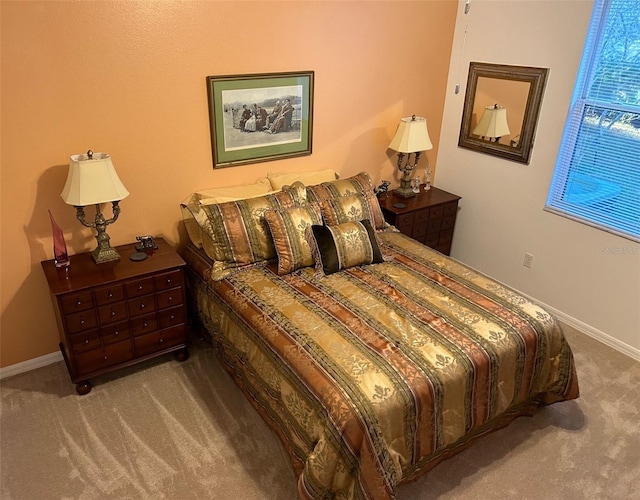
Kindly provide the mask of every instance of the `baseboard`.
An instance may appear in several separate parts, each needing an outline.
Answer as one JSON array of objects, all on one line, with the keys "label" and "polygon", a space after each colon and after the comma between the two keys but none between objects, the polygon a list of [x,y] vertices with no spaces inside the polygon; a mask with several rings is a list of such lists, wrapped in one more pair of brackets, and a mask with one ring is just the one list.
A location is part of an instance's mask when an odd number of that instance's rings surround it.
[{"label": "baseboard", "polygon": [[52,353],[8,366],[0,369],[0,380],[6,378],[33,370],[45,366],[64,360],[61,351],[57,351]]},{"label": "baseboard", "polygon": [[531,300],[539,304],[557,317],[562,322],[597,340],[637,361],[640,361],[640,349],[635,348],[591,326],[556,309],[525,294],[520,292]]}]

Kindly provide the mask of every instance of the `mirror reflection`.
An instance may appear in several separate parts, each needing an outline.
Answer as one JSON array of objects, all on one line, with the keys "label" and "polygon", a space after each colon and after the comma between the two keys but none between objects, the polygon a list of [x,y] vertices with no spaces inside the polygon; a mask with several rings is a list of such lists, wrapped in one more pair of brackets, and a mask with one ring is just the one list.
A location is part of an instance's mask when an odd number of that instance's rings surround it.
[{"label": "mirror reflection", "polygon": [[528,164],[548,69],[516,66],[499,65],[471,62],[470,66],[459,142],[459,146]]}]

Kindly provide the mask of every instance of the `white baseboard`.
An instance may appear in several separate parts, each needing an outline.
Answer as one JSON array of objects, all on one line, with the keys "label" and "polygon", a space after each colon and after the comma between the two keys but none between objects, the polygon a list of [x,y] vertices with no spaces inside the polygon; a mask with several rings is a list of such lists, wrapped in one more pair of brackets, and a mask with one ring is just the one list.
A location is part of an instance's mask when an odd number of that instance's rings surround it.
[{"label": "white baseboard", "polygon": [[0,380],[5,378],[23,373],[45,366],[64,360],[61,351],[57,351],[52,353],[8,366],[0,369]]},{"label": "white baseboard", "polygon": [[640,362],[640,349],[635,348],[575,318],[566,314],[559,310],[521,292],[518,292],[539,304],[557,317],[562,322],[576,329],[618,351]]}]

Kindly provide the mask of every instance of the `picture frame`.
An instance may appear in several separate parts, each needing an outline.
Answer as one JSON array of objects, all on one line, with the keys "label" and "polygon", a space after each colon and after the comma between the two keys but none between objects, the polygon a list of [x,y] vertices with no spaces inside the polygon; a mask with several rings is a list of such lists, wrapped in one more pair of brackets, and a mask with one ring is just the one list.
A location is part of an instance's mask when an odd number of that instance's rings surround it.
[{"label": "picture frame", "polygon": [[277,73],[215,76],[206,76],[213,164],[214,169],[309,155],[312,151],[314,71]]},{"label": "picture frame", "polygon": [[[478,152],[525,164],[529,164],[535,137],[535,133],[549,70],[545,68],[507,65],[478,62],[470,62],[465,99],[458,146]],[[496,138],[483,137],[474,132],[484,116],[484,110],[495,106],[496,110],[501,107],[509,112],[509,135]]]}]

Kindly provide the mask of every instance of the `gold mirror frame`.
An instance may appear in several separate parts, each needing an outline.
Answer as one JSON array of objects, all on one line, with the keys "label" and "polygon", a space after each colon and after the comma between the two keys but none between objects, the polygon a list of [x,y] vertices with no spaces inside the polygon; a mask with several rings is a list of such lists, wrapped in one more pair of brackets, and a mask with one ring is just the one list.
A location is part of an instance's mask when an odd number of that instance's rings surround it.
[{"label": "gold mirror frame", "polygon": [[[463,113],[458,146],[476,151],[527,164],[529,163],[534,140],[536,127],[549,68],[542,68],[470,62]],[[472,134],[476,122],[479,118],[474,111],[495,104],[504,106],[496,94],[491,96],[491,92],[484,92],[482,97],[478,96],[478,101],[483,100],[487,102],[475,102],[479,83],[487,84],[496,83],[496,88],[503,84],[510,82],[529,84],[528,90],[524,89],[521,107],[511,114],[521,118],[521,126],[505,139],[509,143],[493,142]],[[501,82],[493,82],[493,78]]]}]

